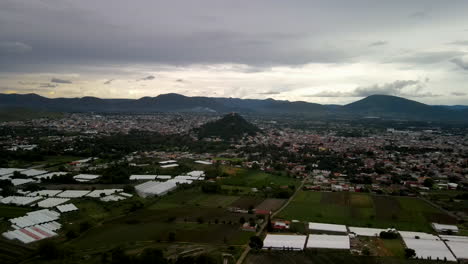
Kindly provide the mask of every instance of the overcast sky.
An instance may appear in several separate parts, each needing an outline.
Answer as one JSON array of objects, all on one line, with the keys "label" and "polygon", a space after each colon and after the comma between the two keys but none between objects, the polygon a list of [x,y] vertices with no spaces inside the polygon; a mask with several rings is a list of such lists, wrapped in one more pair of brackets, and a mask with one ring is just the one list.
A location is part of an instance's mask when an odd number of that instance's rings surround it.
[{"label": "overcast sky", "polygon": [[154,0],[0,0],[0,93],[35,93],[50,97],[70,97],[93,96],[105,98],[137,98],[173,92],[191,96],[258,98],[345,104],[372,94],[387,94],[400,96],[431,104],[468,104],[468,0],[397,0],[387,1],[365,0],[306,0],[302,1],[266,0],[199,0],[195,1],[179,0],[162,1]]}]

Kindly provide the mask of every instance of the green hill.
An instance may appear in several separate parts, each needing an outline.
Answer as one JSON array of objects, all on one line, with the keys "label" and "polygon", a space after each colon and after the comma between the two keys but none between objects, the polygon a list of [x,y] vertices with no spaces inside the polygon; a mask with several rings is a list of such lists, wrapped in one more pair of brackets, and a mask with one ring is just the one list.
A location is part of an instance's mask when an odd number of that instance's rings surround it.
[{"label": "green hill", "polygon": [[195,130],[199,138],[218,137],[225,140],[235,139],[234,140],[242,138],[245,135],[254,135],[261,130],[255,126],[244,119],[243,117],[236,113],[231,113],[218,120],[205,124]]}]

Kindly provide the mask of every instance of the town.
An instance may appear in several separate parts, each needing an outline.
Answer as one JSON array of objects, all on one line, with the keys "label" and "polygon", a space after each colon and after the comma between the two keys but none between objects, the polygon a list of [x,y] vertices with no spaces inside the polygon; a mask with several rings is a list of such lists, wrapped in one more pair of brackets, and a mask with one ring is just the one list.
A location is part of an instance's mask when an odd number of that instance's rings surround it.
[{"label": "town", "polygon": [[18,121],[6,121],[0,124],[0,132],[1,226],[0,255],[5,263],[52,261],[74,263],[115,263],[152,254],[172,263],[269,263],[273,260],[329,259],[336,262],[352,259],[358,263],[406,263],[407,259],[426,261],[468,261],[468,143],[467,126],[371,118],[343,120],[304,119],[290,116],[242,115],[232,113],[225,116],[209,113],[167,113],[147,115],[74,113],[58,117]]}]

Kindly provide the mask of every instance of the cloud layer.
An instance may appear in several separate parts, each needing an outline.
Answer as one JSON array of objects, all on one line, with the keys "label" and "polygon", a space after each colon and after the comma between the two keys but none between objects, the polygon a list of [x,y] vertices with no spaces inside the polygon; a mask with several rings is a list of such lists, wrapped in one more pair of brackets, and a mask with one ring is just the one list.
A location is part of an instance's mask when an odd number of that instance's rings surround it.
[{"label": "cloud layer", "polygon": [[[434,104],[450,103],[464,104],[468,99],[467,95],[463,95],[468,79],[468,41],[462,37],[466,32],[466,13],[468,0],[452,0],[449,5],[440,0],[389,1],[359,0],[352,1],[330,0],[311,1],[307,0],[289,1],[256,0],[223,1],[217,0],[194,1],[126,0],[100,1],[86,0],[77,1],[67,0],[2,0],[0,6],[0,92],[33,92],[49,96],[71,96],[130,97],[154,96],[159,93],[176,92],[192,95],[202,95],[253,98],[272,98],[286,100],[306,100],[327,103],[347,103],[355,97],[362,97],[374,93],[399,95]],[[45,83],[61,87],[55,91]]]}]

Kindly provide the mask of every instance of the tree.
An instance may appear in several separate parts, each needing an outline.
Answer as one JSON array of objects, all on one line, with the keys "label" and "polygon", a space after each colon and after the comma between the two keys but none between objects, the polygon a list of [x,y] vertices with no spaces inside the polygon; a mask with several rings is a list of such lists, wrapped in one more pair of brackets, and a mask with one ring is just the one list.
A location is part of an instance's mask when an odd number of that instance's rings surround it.
[{"label": "tree", "polygon": [[370,256],[370,251],[368,247],[364,247],[362,250],[362,254],[366,256]]},{"label": "tree", "polygon": [[424,180],[423,184],[425,187],[432,188],[432,187],[434,184],[434,180],[430,178],[428,178]]},{"label": "tree", "polygon": [[268,214],[268,218],[267,222],[268,220],[267,224],[267,228],[266,226],[268,232],[272,232],[273,230],[273,225],[271,220],[271,216],[269,215]]},{"label": "tree", "polygon": [[243,217],[242,216],[239,220],[239,222],[242,226],[246,221],[244,217]]},{"label": "tree", "polygon": [[249,246],[253,249],[259,250],[260,249],[263,247],[263,243],[262,239],[258,236],[254,236],[250,238]]},{"label": "tree", "polygon": [[173,242],[175,241],[176,237],[176,233],[174,232],[169,232],[168,237],[168,241]]},{"label": "tree", "polygon": [[387,231],[382,231],[381,233],[380,231],[379,237],[383,239],[397,239],[399,236],[397,232]]},{"label": "tree", "polygon": [[406,248],[405,251],[405,257],[408,258],[408,259],[416,256],[416,253],[414,249]]},{"label": "tree", "polygon": [[201,188],[204,193],[216,193],[220,192],[221,188],[221,186],[217,183],[210,182],[206,182],[202,184]]},{"label": "tree", "polygon": [[58,246],[54,241],[50,240],[43,240],[39,245],[38,250],[38,254],[41,258],[50,260],[59,258],[61,254],[60,250]]},{"label": "tree", "polygon": [[130,185],[126,185],[123,187],[123,191],[127,193],[134,193],[135,191],[135,190],[134,186]]},{"label": "tree", "polygon": [[136,263],[141,264],[153,264],[151,263],[163,264],[168,263],[166,259],[164,258],[163,253],[161,250],[157,249],[146,248],[138,257]]}]

